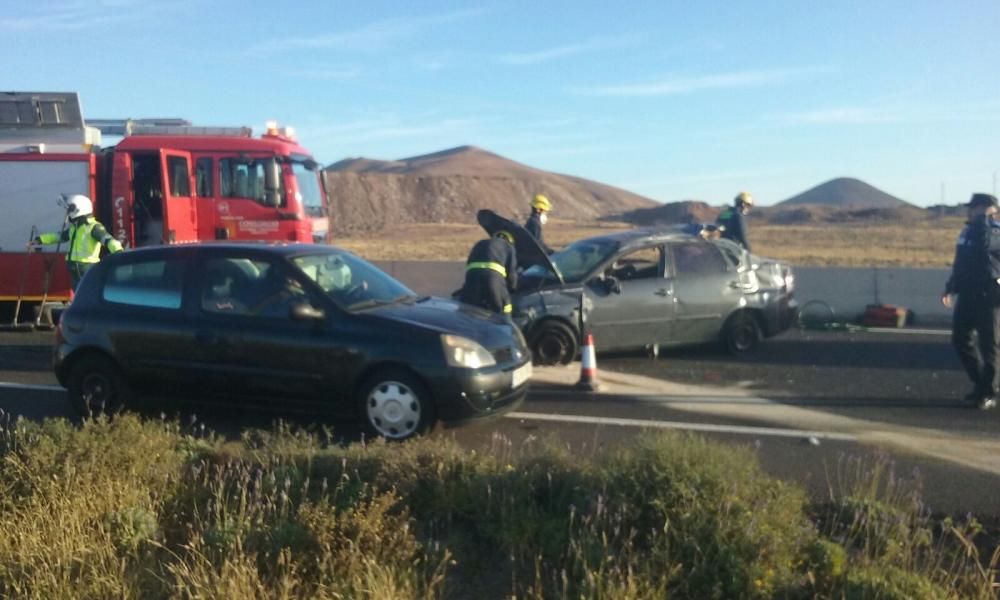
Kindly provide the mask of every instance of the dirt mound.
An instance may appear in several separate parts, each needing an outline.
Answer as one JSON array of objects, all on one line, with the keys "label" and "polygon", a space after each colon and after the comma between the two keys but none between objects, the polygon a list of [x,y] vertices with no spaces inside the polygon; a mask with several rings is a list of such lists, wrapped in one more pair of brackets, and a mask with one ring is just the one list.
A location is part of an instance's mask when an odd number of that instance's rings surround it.
[{"label": "dirt mound", "polygon": [[479,209],[488,208],[506,216],[520,220],[528,215],[530,198],[537,193],[543,193],[553,202],[553,217],[581,221],[591,221],[636,209],[657,206],[655,201],[621,189],[577,177],[562,175],[535,169],[475,147],[464,146],[431,154],[391,161],[356,158],[345,159],[327,167],[323,174],[330,205],[333,231],[338,234],[380,230],[389,225],[417,223],[475,223],[475,214]]},{"label": "dirt mound", "polygon": [[798,224],[904,222],[911,222],[926,219],[932,216],[925,209],[909,205],[890,208],[843,208],[832,206],[811,205],[789,206],[783,204],[772,207],[767,207],[754,211],[754,217],[757,222],[792,225]]},{"label": "dirt mound", "polygon": [[713,223],[720,212],[719,208],[709,206],[706,202],[696,201],[681,201],[668,203],[649,208],[640,208],[614,217],[615,219],[625,221],[640,226],[697,223]]},{"label": "dirt mound", "polygon": [[844,208],[894,208],[904,206],[913,206],[905,201],[884,192],[860,180],[846,177],[834,179],[814,187],[775,205],[786,207],[794,205],[813,205],[830,206]]}]

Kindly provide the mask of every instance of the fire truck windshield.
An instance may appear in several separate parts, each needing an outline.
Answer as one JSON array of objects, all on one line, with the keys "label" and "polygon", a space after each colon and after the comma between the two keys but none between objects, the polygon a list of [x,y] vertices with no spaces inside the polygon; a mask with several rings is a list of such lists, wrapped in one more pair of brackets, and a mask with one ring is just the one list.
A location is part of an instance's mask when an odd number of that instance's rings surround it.
[{"label": "fire truck windshield", "polygon": [[298,191],[301,195],[301,202],[306,215],[312,217],[320,217],[325,216],[321,190],[319,185],[317,169],[317,165],[313,159],[293,157],[291,162],[293,173],[295,177]]}]

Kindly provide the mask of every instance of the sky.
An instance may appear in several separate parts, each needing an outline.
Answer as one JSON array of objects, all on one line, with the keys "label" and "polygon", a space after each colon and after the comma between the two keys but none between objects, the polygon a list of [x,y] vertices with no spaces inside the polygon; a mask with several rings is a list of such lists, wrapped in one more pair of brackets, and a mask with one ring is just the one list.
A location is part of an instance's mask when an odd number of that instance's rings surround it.
[{"label": "sky", "polygon": [[407,2],[126,0],[0,1],[0,90],[79,92],[85,118],[181,117],[200,125],[251,125],[258,134],[269,119],[292,127],[322,165],[350,157],[397,159],[470,144],[537,168],[579,176],[627,189],[662,202],[696,199],[720,205],[747,189],[761,206],[779,202],[835,177],[855,177],[920,206],[965,202],[973,191],[993,191],[1000,176],[1000,0],[879,0],[810,2],[802,0],[525,1]]}]

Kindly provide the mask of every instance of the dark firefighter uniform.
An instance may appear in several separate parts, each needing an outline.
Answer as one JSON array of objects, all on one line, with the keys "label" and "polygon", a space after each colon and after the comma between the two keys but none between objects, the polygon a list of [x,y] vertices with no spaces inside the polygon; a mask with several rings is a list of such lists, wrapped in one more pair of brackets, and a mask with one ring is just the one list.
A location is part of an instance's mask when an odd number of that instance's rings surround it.
[{"label": "dark firefighter uniform", "polygon": [[750,251],[750,245],[747,239],[747,228],[744,216],[736,207],[727,207],[722,210],[717,219],[716,224],[722,227],[721,232],[721,238],[731,240],[741,245],[748,251]]},{"label": "dark firefighter uniform", "polygon": [[460,301],[502,314],[509,315],[512,311],[510,291],[516,288],[517,270],[516,254],[512,243],[501,236],[505,234],[511,236],[506,232],[502,232],[496,236],[476,242],[467,258],[465,281],[459,295]]},{"label": "dark firefighter uniform", "polygon": [[553,249],[546,245],[543,238],[543,225],[541,221],[541,214],[537,212],[533,212],[529,217],[524,226],[527,231],[536,239],[540,247],[548,254],[552,253]]},{"label": "dark firefighter uniform", "polygon": [[[1000,340],[1000,226],[993,222],[989,215],[981,214],[969,221],[959,236],[951,275],[945,287],[945,295],[958,294],[953,316],[952,342],[963,366],[975,387],[967,399],[982,403],[995,399],[997,391],[997,347]],[[986,194],[975,194],[969,206],[996,205],[996,199]]]}]

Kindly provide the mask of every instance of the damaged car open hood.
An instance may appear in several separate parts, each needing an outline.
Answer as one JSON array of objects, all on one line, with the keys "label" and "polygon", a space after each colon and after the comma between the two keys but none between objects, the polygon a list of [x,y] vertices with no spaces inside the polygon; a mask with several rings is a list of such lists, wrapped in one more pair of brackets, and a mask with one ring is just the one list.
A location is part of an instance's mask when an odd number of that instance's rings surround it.
[{"label": "damaged car open hood", "polygon": [[527,268],[532,266],[539,265],[551,272],[558,280],[560,284],[565,283],[562,275],[533,235],[521,226],[487,209],[477,211],[477,221],[491,237],[497,232],[503,230],[509,231],[515,237],[515,249],[517,257],[518,266]]}]

